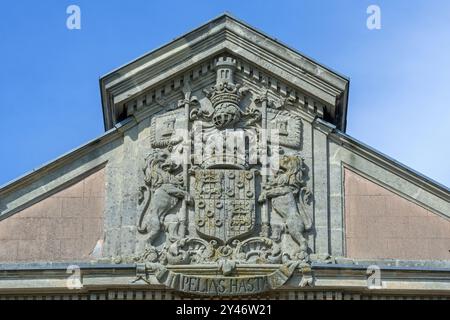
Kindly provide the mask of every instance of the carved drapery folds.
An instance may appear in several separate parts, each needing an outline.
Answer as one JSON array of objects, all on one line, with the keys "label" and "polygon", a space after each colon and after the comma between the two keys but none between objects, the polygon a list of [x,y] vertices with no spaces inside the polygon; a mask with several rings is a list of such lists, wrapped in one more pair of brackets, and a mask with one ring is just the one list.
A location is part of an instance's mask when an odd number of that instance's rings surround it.
[{"label": "carved drapery folds", "polygon": [[[286,98],[274,99],[268,88],[250,89],[243,83],[236,83],[234,76],[236,61],[228,55],[216,59],[216,84],[209,89],[197,88],[186,81],[182,98],[178,103],[179,108],[153,117],[150,130],[151,151],[145,160],[143,184],[140,189],[138,229],[140,236],[133,261],[149,265],[148,272],[166,270],[164,274],[184,278],[169,272],[171,266],[215,266],[222,276],[233,277],[240,266],[263,265],[278,268],[273,274],[273,278],[259,275],[258,281],[286,281],[298,266],[307,271],[309,262],[308,233],[312,228],[312,221],[307,209],[312,199],[306,184],[308,178],[306,166],[301,155],[302,141],[302,119],[290,111],[296,103]],[[184,285],[177,282],[163,280],[172,287],[178,288]],[[310,278],[305,278],[306,284],[311,284]],[[200,161],[196,161],[199,151],[200,146]]]}]

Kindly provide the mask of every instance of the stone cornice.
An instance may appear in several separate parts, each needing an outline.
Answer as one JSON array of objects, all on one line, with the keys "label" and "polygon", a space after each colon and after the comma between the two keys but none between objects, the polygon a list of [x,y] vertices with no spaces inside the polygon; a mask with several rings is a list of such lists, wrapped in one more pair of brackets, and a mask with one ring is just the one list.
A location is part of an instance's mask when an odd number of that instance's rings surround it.
[{"label": "stone cornice", "polygon": [[352,151],[392,172],[422,188],[432,193],[448,203],[450,200],[450,189],[447,187],[431,179],[386,155],[380,152],[350,136],[338,130],[333,130],[329,136],[332,141]]},{"label": "stone cornice", "polygon": [[8,193],[13,191],[38,179],[43,175],[47,174],[52,171],[87,154],[93,150],[115,139],[119,132],[116,127],[105,133],[101,136],[92,140],[81,146],[72,150],[57,158],[9,182],[1,186],[0,187],[0,196],[4,196]]},{"label": "stone cornice", "polygon": [[[250,61],[266,72],[287,82],[295,88],[303,91],[325,104],[333,122],[346,112],[346,99],[341,98],[347,95],[349,80],[334,72],[249,26],[225,14],[164,46],[108,74],[100,79],[104,112],[105,127],[110,128],[115,122],[116,117],[123,112],[123,106],[126,101],[135,97],[142,92],[160,84],[170,78],[192,69],[193,65],[202,63],[220,53],[227,50],[237,57]],[[345,121],[336,124],[339,128],[345,130]]]},{"label": "stone cornice", "polygon": [[134,118],[129,118],[117,124],[111,129],[100,136],[66,153],[55,159],[50,161],[43,165],[19,177],[0,186],[0,196],[2,196],[36,180],[41,176],[50,172],[68,163],[75,161],[83,156],[123,135],[122,133],[138,123]]},{"label": "stone cornice", "polygon": [[315,128],[327,135],[328,135],[333,132],[336,128],[337,127],[319,118],[317,118],[314,120],[314,124]]},{"label": "stone cornice", "polygon": [[124,132],[137,124],[137,121],[133,118],[129,118],[117,124],[113,129],[112,129],[95,139],[26,174],[0,187],[0,220],[4,219],[49,196],[77,182],[93,172],[105,166],[109,160],[113,151],[120,146],[121,142],[120,138],[124,135]]},{"label": "stone cornice", "polygon": [[[73,294],[113,288],[124,288],[128,290],[145,289],[157,289],[162,287],[152,275],[149,279],[150,284],[140,281],[136,281],[136,265],[130,264],[125,265],[85,263],[58,263],[60,264],[4,265],[0,268],[0,294],[23,294],[36,292],[40,294],[49,293],[62,293],[69,292]],[[301,272],[299,271],[283,286],[282,290],[314,291],[321,290],[349,290],[360,293],[381,294],[395,294],[450,295],[450,269],[444,268],[422,267],[395,267],[383,266],[379,267],[381,283],[379,287],[369,288],[368,275],[368,265],[325,264],[316,263],[312,264],[312,273],[314,280],[312,287],[300,287]],[[67,289],[67,281],[70,275],[66,270],[69,265],[79,265],[81,272],[82,289]],[[208,268],[203,268],[196,266],[199,272],[208,273]],[[246,268],[250,273],[252,267],[241,268],[244,276]]]}]

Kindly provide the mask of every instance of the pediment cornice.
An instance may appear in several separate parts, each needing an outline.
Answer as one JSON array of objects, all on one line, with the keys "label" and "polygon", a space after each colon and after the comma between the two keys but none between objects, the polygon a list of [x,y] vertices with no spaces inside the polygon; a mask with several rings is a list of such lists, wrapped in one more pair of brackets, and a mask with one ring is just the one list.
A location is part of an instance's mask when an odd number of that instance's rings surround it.
[{"label": "pediment cornice", "polygon": [[[188,74],[192,77],[203,77],[216,57],[225,52],[236,58],[240,63],[240,71],[256,80],[268,79],[274,89],[286,95],[295,92],[310,97],[324,108],[325,119],[334,124],[341,130],[345,130],[346,107],[349,81],[344,77],[319,64],[245,24],[225,14],[160,48],[155,50],[108,74],[100,79],[105,125],[109,129],[127,116],[127,105],[135,103],[138,109],[143,102],[135,101],[139,97],[154,92],[150,97],[158,98],[158,86],[164,94],[179,87],[179,81]],[[147,98],[144,102],[149,103]]]}]

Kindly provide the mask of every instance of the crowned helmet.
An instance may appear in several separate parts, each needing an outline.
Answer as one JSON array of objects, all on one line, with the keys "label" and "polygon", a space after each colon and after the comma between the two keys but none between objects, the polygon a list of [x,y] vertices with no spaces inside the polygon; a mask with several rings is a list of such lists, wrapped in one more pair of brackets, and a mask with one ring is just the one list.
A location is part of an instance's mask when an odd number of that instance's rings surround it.
[{"label": "crowned helmet", "polygon": [[214,109],[212,120],[215,126],[219,129],[223,129],[231,127],[239,121],[241,116],[241,111],[239,107],[239,103],[242,97],[242,89],[240,85],[234,83],[234,72],[236,64],[236,60],[230,57],[219,57],[216,62],[215,68],[217,73],[217,77],[216,84],[211,89],[206,91],[207,95],[211,102]]}]

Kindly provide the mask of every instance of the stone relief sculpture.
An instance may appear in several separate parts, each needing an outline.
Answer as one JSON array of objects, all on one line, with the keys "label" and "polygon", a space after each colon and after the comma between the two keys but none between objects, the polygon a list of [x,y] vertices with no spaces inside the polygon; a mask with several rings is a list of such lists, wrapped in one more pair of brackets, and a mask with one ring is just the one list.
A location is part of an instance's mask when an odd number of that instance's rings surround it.
[{"label": "stone relief sculpture", "polygon": [[[303,161],[300,157],[291,155],[285,155],[280,158],[279,173],[272,178],[267,184],[263,186],[263,191],[260,196],[258,201],[263,203],[267,198],[271,200],[272,207],[283,219],[284,224],[282,228],[288,232],[296,243],[300,246],[299,250],[294,259],[305,261],[307,258],[307,242],[305,238],[304,233],[312,228],[312,220],[306,212],[304,207],[308,202],[310,198],[310,192],[305,188],[304,166]],[[272,237],[279,241],[281,237],[281,228],[272,229]]]},{"label": "stone relief sculpture", "polygon": [[179,172],[180,165],[170,159],[170,154],[166,151],[157,149],[148,155],[145,161],[144,173],[144,177],[145,186],[141,187],[140,192],[139,202],[143,207],[140,215],[138,227],[139,232],[147,235],[147,245],[152,246],[154,241],[162,229],[166,229],[170,238],[177,239],[178,220],[171,224],[165,224],[165,218],[178,203],[182,199],[186,199],[191,202],[190,196],[184,189],[183,177]]},{"label": "stone relief sculpture", "polygon": [[285,110],[275,110],[271,108],[267,111],[268,125],[269,130],[277,130],[279,142],[280,145],[290,148],[297,149],[301,148],[301,143],[302,125],[301,120],[298,116],[294,115],[289,112]]},{"label": "stone relief sculpture", "polygon": [[[301,146],[301,119],[284,108],[288,103],[274,104],[266,88],[262,94],[234,81],[236,61],[228,55],[217,58],[215,63],[216,83],[210,90],[196,89],[194,97],[190,83],[185,83],[178,109],[169,111],[152,118],[150,136],[152,151],[145,160],[144,183],[140,190],[139,204],[140,214],[137,228],[141,234],[140,243],[132,260],[139,264],[137,281],[142,280],[147,281],[149,274],[154,274],[161,283],[178,290],[200,294],[219,294],[227,295],[256,293],[283,285],[297,269],[303,274],[301,285],[312,285],[312,277],[310,273],[307,234],[312,228],[312,220],[306,209],[310,204],[311,196],[306,186],[307,171],[299,150]],[[207,149],[205,142],[215,138],[226,139],[229,132],[245,132],[245,137],[236,145],[229,145],[228,141],[214,141],[213,148]],[[246,277],[239,276],[239,268],[244,266],[264,266],[272,272]],[[187,149],[199,146],[202,152],[209,150],[212,154],[194,164]],[[200,277],[183,270],[192,270],[193,265],[200,270],[215,269],[216,277]],[[262,169],[268,165],[267,159],[279,155],[279,168],[270,175]],[[265,130],[279,132],[281,139],[264,139],[260,134]],[[180,151],[181,146],[188,147],[181,151],[183,163],[174,161],[173,156]],[[185,137],[175,136],[175,129],[186,129]],[[196,145],[193,140],[203,135]],[[251,152],[257,153],[252,162]]]},{"label": "stone relief sculpture", "polygon": [[212,104],[214,111],[208,112],[201,108],[197,108],[193,109],[190,115],[192,120],[201,119],[209,121],[218,129],[225,129],[236,126],[241,119],[245,119],[249,125],[260,119],[261,115],[259,110],[251,108],[243,112],[239,106],[241,99],[250,92],[247,87],[234,83],[233,75],[236,61],[230,57],[220,57],[216,63],[217,79],[217,83],[209,89],[204,89],[203,91]]}]

